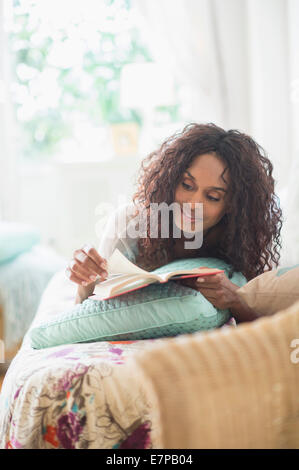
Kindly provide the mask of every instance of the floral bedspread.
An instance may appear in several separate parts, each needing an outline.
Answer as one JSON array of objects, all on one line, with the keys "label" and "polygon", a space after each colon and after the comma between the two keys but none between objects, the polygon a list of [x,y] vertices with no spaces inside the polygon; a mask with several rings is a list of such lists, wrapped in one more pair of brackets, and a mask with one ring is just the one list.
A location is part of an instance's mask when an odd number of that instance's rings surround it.
[{"label": "floral bedspread", "polygon": [[[135,354],[161,340],[117,341],[72,344],[37,350],[31,348],[28,332],[20,350],[14,359],[5,377],[0,397],[0,448],[62,448],[139,449],[155,448],[153,427],[150,418],[152,405],[148,400],[145,388],[137,373],[127,360]],[[74,288],[61,272],[53,277],[43,295],[36,317],[31,326],[42,316],[55,314],[68,305],[74,305]],[[229,324],[234,325],[233,318]]]},{"label": "floral bedspread", "polygon": [[149,417],[151,404],[147,402],[142,383],[138,383],[138,378],[133,371],[125,367],[126,359],[135,352],[145,348],[148,344],[158,339],[132,342],[100,342],[61,346],[42,350],[21,350],[6,375],[0,399],[0,448],[99,448],[142,449],[151,448],[153,444],[150,437],[151,425]]}]

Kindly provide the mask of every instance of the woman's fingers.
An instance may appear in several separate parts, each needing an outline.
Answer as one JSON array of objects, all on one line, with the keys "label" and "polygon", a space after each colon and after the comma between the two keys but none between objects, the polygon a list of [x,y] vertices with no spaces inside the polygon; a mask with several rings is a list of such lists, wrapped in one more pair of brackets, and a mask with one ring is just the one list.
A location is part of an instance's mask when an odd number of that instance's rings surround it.
[{"label": "woman's fingers", "polygon": [[82,251],[86,253],[88,257],[92,259],[93,260],[95,264],[100,266],[104,269],[107,269],[107,261],[102,257],[101,257],[97,251],[93,246],[89,245],[84,245],[84,248],[83,246]]},{"label": "woman's fingers", "polygon": [[[78,250],[80,251],[74,253],[74,258],[70,264],[71,269],[76,272],[80,273],[83,277],[88,278],[91,276],[91,281],[96,279],[97,275],[101,275],[103,273],[103,269],[95,264],[82,250]],[[92,278],[93,276],[95,278],[93,279]]]},{"label": "woman's fingers", "polygon": [[[95,282],[97,278],[97,274],[85,268],[83,264],[82,264],[76,260],[72,260],[69,266],[74,273],[78,276],[82,278],[85,282],[92,283],[90,282]],[[101,276],[104,277],[105,272],[102,272]]]},{"label": "woman's fingers", "polygon": [[85,245],[82,249],[75,250],[74,257],[70,262],[66,270],[66,273],[70,280],[84,286],[94,283],[99,276],[103,280],[107,278],[108,274],[106,270],[107,268],[107,263],[105,259],[101,257],[93,247],[89,245]]},{"label": "woman's fingers", "polygon": [[73,282],[77,283],[77,284],[86,286],[89,283],[91,283],[91,281],[88,282],[78,274],[76,272],[72,271],[70,267],[68,266],[66,269],[66,274],[69,279]]},{"label": "woman's fingers", "polygon": [[223,279],[221,275],[217,274],[213,274],[206,277],[199,277],[196,279],[196,283],[199,287],[214,288],[218,288],[219,285],[221,285],[222,279]]},{"label": "woman's fingers", "polygon": [[[78,267],[85,272],[87,276],[93,275],[97,276],[98,275],[102,276],[103,274],[106,276],[108,275],[107,271],[105,267],[107,263],[107,261],[105,265],[105,259],[98,256],[100,258],[97,258],[92,250],[88,255],[83,249],[74,251],[74,258],[77,262]],[[100,259],[100,263],[98,260],[97,263],[94,259]]]}]

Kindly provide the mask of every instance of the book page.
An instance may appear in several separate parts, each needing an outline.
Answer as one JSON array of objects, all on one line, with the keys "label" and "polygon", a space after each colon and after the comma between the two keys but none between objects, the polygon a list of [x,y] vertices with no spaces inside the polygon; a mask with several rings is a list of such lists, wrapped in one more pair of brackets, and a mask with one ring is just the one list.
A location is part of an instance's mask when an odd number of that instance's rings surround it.
[{"label": "book page", "polygon": [[127,284],[118,289],[112,293],[110,294],[113,295],[117,295],[135,290],[152,284],[156,282],[158,282],[152,279],[143,280],[145,279],[138,279],[129,284]]},{"label": "book page", "polygon": [[189,270],[183,269],[185,270],[176,270],[172,272],[162,274],[166,281],[167,280],[177,276],[179,277],[185,275],[192,274],[196,275],[195,274],[199,277],[204,276],[206,276],[219,273],[224,272],[224,271],[217,268],[200,267],[198,268],[193,268]]},{"label": "book page", "polygon": [[110,257],[107,261],[108,267],[108,275],[121,274],[127,274],[125,275],[134,274],[142,274],[148,276],[150,273],[147,271],[142,269],[130,261],[116,248]]},{"label": "book page", "polygon": [[115,282],[104,281],[96,286],[94,290],[94,294],[88,298],[97,299],[104,299],[114,295],[140,286],[147,285],[152,282],[154,282],[153,279],[149,280],[145,280],[140,278],[140,274],[136,276],[129,276],[131,277],[121,281]]},{"label": "book page", "polygon": [[179,275],[198,273],[200,275],[206,275],[222,271],[218,269],[204,267],[187,269],[176,270],[171,272],[161,273],[150,272],[142,269],[130,261],[116,248],[110,257],[107,261],[108,267],[108,279],[105,281],[101,281],[99,284],[105,283],[105,286],[111,282],[115,285],[120,282],[124,281],[127,278],[138,275],[142,279],[149,279],[149,278],[157,280],[161,282],[166,282],[170,278]]},{"label": "book page", "polygon": [[158,274],[155,276],[163,282],[165,282],[173,278],[178,278],[181,276],[190,274],[191,275],[193,274],[199,276],[197,277],[204,276],[205,276],[219,273],[224,271],[214,268],[201,267],[199,268],[191,268],[190,270],[184,269],[167,272]]},{"label": "book page", "polygon": [[105,280],[103,281],[99,281],[95,286],[94,292],[95,290],[95,292],[103,287],[105,288],[108,287],[113,287],[116,285],[120,284],[125,281],[127,281],[134,278],[135,280],[136,276],[136,275],[131,274],[129,275],[125,275],[122,274],[118,275],[109,277]]}]

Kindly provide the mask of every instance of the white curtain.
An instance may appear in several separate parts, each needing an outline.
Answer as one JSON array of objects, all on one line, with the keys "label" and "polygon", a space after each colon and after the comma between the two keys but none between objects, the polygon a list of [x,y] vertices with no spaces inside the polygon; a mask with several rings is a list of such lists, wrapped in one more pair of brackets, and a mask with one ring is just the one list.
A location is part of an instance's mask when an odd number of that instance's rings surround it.
[{"label": "white curtain", "polygon": [[11,74],[10,62],[11,58],[9,51],[7,37],[8,33],[6,28],[9,12],[9,8],[11,5],[10,0],[0,0],[0,218],[3,220],[12,221],[18,218],[19,189],[18,176],[18,170],[16,158],[16,146],[17,140],[16,129],[10,94]]},{"label": "white curtain", "polygon": [[210,0],[164,0],[160,1],[136,0],[134,4],[141,15],[140,22],[147,37],[147,40],[155,59],[169,66],[182,85],[182,97],[183,107],[182,112],[185,119],[191,118],[204,121],[223,121],[225,117],[225,101],[222,83],[219,79],[221,72],[217,55],[218,47],[213,15]]},{"label": "white curtain", "polygon": [[[287,92],[289,135],[288,147],[282,148],[281,157],[285,162],[287,178],[285,187],[282,193],[282,202],[285,218],[285,222],[283,228],[283,240],[282,265],[289,266],[299,263],[299,214],[298,210],[299,206],[299,104],[299,56],[298,52],[299,38],[299,4],[298,0],[287,0],[286,5],[287,39],[288,47],[286,58],[287,82]],[[285,116],[280,114],[279,108],[280,123],[283,127],[285,124],[284,120]],[[289,152],[289,159],[287,153],[287,152]]]},{"label": "white curtain", "polygon": [[200,122],[214,122],[221,126],[228,127],[236,126],[247,131],[249,124],[247,86],[248,73],[247,68],[246,31],[246,9],[243,1],[237,0],[177,0],[135,0],[134,4],[141,16],[140,21],[147,37],[148,43],[156,60],[161,61],[169,65],[182,86],[183,117],[188,121],[193,120]]},{"label": "white curtain", "polygon": [[298,52],[299,36],[299,0],[248,0],[248,31],[250,58],[251,123],[252,133],[261,144],[267,149],[269,156],[274,164],[274,174],[277,184],[277,191],[283,211],[284,221],[282,232],[282,247],[280,266],[290,266],[299,263],[299,219],[298,215],[299,199],[298,179],[299,179],[299,60]]}]

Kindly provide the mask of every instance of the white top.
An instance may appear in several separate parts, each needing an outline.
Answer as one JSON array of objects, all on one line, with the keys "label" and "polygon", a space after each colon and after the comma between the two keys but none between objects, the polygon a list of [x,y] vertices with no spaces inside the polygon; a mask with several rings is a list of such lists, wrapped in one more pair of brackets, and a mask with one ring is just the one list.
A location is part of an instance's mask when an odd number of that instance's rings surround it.
[{"label": "white top", "polygon": [[134,238],[130,235],[134,232],[139,217],[133,218],[133,214],[137,208],[132,201],[131,203],[122,206],[115,210],[111,215],[103,232],[98,248],[99,255],[107,260],[112,254],[115,248],[118,248],[130,261],[135,262],[138,254],[138,247],[137,245],[139,237]]}]

